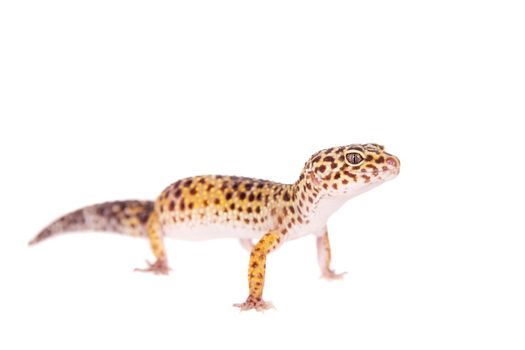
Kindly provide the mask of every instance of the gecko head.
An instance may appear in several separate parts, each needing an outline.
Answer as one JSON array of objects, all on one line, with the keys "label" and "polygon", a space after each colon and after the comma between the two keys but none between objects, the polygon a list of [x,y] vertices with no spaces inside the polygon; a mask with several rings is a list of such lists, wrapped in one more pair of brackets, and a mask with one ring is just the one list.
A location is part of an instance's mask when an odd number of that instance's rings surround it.
[{"label": "gecko head", "polygon": [[306,180],[306,187],[311,187],[317,192],[331,196],[344,195],[353,196],[366,191],[397,176],[400,170],[400,160],[395,156],[386,152],[384,146],[376,144],[370,143],[368,144],[355,144],[344,146],[331,148],[320,151],[313,155],[306,164],[301,177]]}]

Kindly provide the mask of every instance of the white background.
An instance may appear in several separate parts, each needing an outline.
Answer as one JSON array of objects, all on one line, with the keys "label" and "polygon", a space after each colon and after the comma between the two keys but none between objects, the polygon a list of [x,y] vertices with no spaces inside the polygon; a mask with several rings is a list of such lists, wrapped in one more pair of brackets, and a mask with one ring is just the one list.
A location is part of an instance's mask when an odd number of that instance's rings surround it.
[{"label": "white background", "polygon": [[[525,273],[523,129],[525,86],[525,13],[519,1],[177,1],[101,1],[2,1],[0,5],[0,147],[1,156],[0,339],[1,349],[136,349],[247,348],[420,349],[523,349],[525,345]],[[172,273],[168,278],[131,272],[151,256],[147,241],[107,234],[67,235],[28,249],[26,242],[53,218],[81,206],[113,199],[154,198],[166,185],[184,176],[215,173],[258,177],[293,183],[308,157],[321,148],[359,142],[378,142],[402,160],[400,177],[346,204],[329,222],[336,271],[349,271],[344,281],[331,283],[319,279],[313,236],[288,243],[269,258],[265,297],[278,307],[266,313],[240,312],[230,305],[247,297],[246,275],[248,255],[234,239],[200,242],[167,241]]]}]

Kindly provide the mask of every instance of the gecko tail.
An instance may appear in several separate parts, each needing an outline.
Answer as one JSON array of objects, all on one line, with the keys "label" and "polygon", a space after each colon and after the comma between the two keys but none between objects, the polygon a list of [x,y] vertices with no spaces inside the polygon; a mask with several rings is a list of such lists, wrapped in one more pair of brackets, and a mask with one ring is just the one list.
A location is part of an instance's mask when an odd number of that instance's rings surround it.
[{"label": "gecko tail", "polygon": [[134,236],[147,236],[146,224],[150,215],[154,209],[154,201],[144,201],[130,200],[128,201],[117,201],[98,204],[79,209],[63,216],[59,218],[46,227],[27,244],[33,245],[43,240],[62,233],[84,231],[102,231],[111,232]]}]

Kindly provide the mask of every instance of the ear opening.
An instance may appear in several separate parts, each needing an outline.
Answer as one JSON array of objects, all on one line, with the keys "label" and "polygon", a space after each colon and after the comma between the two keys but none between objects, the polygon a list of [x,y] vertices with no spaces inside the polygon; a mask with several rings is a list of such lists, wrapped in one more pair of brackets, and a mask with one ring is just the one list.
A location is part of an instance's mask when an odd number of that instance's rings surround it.
[{"label": "ear opening", "polygon": [[309,171],[310,179],[315,186],[319,186],[320,184],[320,180],[316,174],[316,173],[313,169]]}]

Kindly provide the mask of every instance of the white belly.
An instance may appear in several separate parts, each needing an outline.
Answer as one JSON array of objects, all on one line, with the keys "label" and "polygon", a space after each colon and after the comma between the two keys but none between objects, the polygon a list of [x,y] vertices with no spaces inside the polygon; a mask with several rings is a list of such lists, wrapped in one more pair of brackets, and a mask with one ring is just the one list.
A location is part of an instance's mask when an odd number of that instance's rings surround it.
[{"label": "white belly", "polygon": [[[268,229],[255,229],[242,225],[214,224],[202,224],[192,225],[186,224],[184,225],[171,225],[164,227],[164,235],[167,237],[184,240],[205,240],[223,238],[249,239],[256,240],[260,239],[264,234],[268,232]],[[292,240],[310,234],[318,235],[324,233],[324,225],[314,227],[311,225],[295,225],[286,236],[286,240]]]},{"label": "white belly", "polygon": [[216,224],[196,224],[192,225],[188,224],[176,225],[168,225],[163,228],[165,236],[178,239],[187,240],[204,240],[220,238],[258,239],[267,232],[261,229],[257,230],[243,225],[238,225],[220,224],[214,223]]}]

